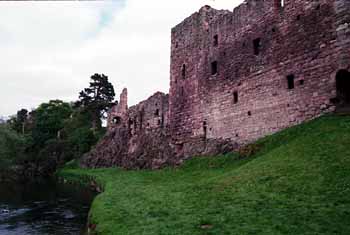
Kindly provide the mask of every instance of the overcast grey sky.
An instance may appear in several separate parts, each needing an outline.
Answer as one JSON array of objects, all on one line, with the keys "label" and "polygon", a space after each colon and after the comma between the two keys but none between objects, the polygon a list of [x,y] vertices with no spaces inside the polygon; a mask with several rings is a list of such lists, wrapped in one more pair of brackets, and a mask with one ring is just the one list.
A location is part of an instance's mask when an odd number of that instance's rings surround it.
[{"label": "overcast grey sky", "polygon": [[232,9],[239,4],[242,0],[133,0],[118,0],[116,1],[79,2],[0,2],[0,49],[2,57],[0,61],[0,116],[5,116],[13,114],[21,108],[31,109],[51,99],[61,99],[65,101],[73,101],[77,99],[79,91],[88,85],[90,76],[95,73],[103,73],[108,75],[116,90],[117,97],[122,88],[127,87],[129,92],[129,104],[135,104],[158,91],[168,92],[169,87],[170,45],[170,29],[202,6],[207,4],[218,9]]}]

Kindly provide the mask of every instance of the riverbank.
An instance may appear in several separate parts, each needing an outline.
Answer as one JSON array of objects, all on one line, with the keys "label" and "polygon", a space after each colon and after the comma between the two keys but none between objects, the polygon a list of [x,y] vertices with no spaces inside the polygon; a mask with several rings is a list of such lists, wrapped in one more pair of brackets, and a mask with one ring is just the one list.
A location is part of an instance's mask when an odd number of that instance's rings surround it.
[{"label": "riverbank", "polygon": [[236,154],[207,158],[195,158],[186,162],[183,166],[175,169],[165,169],[157,171],[126,171],[119,169],[76,169],[68,168],[60,170],[57,175],[68,181],[87,183],[93,181],[105,190],[95,198],[90,211],[90,223],[97,234],[143,234],[147,235],[172,234],[184,235],[209,234],[350,234],[350,117],[327,116],[286,130],[258,141],[256,146],[260,146],[259,151],[252,156],[243,158]]},{"label": "riverbank", "polygon": [[15,182],[0,182],[0,234],[5,235],[27,235],[31,234],[40,235],[51,235],[55,234],[76,235],[86,235],[86,222],[88,218],[88,214],[91,203],[95,195],[88,187],[78,187],[75,185],[70,185],[57,183],[54,179],[39,180],[41,181],[23,183]]},{"label": "riverbank", "polygon": [[58,165],[56,162],[48,161],[48,163],[30,163],[14,164],[5,168],[1,168],[0,171],[0,182],[20,182],[25,183],[29,181],[37,181],[44,180],[53,176],[56,170]]}]

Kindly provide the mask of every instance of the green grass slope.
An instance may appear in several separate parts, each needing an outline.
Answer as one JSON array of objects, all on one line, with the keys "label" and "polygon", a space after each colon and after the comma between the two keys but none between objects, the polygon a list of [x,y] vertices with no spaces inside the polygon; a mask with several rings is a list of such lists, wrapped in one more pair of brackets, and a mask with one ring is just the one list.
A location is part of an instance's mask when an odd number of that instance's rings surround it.
[{"label": "green grass slope", "polygon": [[192,235],[259,234],[350,234],[350,117],[327,116],[286,130],[258,141],[264,147],[251,158],[239,160],[236,154],[212,158],[194,158],[177,169],[166,169],[158,171],[126,171],[115,169],[84,170],[80,169],[64,169],[58,174],[69,180],[77,180],[87,177],[92,177],[105,187],[105,192],[97,196],[91,208],[92,222],[97,224],[96,230],[98,234],[143,235]]}]

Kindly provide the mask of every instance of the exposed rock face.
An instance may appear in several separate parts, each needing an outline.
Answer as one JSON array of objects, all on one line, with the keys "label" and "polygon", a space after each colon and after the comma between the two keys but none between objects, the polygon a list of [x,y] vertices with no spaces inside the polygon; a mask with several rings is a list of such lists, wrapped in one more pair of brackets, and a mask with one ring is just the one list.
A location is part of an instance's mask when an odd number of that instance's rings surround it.
[{"label": "exposed rock face", "polygon": [[181,163],[182,157],[177,156],[174,148],[171,143],[171,139],[166,131],[158,130],[152,130],[154,131],[147,132],[145,131],[134,137],[130,140],[129,145],[129,149],[128,158],[125,163],[124,167],[130,169],[158,169],[165,166],[172,165],[172,166],[177,165]]},{"label": "exposed rock face", "polygon": [[204,138],[200,137],[202,138],[194,138],[188,139],[184,145],[183,150],[183,158],[187,158],[195,156],[200,156],[204,155],[207,156],[211,156],[219,154],[225,154],[231,152],[239,147],[237,143],[234,142],[230,139],[208,139]]},{"label": "exposed rock face", "polygon": [[126,158],[127,160],[128,146],[128,133],[126,128],[117,128],[112,131],[107,132],[107,133],[100,142],[96,145],[94,149],[92,150],[82,158],[81,163],[82,167],[97,168],[105,168],[115,166],[122,166]]},{"label": "exposed rock face", "polygon": [[82,158],[81,163],[82,167],[98,168],[118,166],[127,169],[158,169],[165,166],[174,166],[180,164],[184,158],[206,154],[214,154],[231,151],[237,146],[228,139],[224,140],[220,139],[216,140],[204,139],[202,137],[188,140],[188,145],[176,144],[173,140],[170,132],[168,118],[169,114],[168,103],[168,95],[158,92],[146,100],[134,106],[127,108],[127,91],[125,88],[120,97],[121,102],[110,110],[108,121],[108,131],[104,138],[97,144],[93,150]]},{"label": "exposed rock face", "polygon": [[86,166],[122,166],[126,168],[156,168],[169,164],[178,164],[182,159],[198,155],[213,155],[230,151],[264,136],[332,111],[341,103],[350,103],[350,88],[344,88],[350,79],[350,0],[321,0],[317,1],[295,0],[275,0],[268,1],[247,0],[232,11],[218,10],[205,6],[172,29],[170,91],[168,96],[158,92],[148,99],[131,108],[127,108],[127,90],[123,91],[118,105],[111,110],[108,123],[108,134],[96,148],[84,161]]},{"label": "exposed rock face", "polygon": [[120,98],[120,103],[111,109],[108,120],[108,130],[106,135],[91,152],[84,156],[81,162],[81,166],[93,168],[118,166],[128,169],[157,169],[169,165],[178,165],[181,161],[182,157],[176,154],[175,148],[172,144],[168,126],[168,95],[158,92],[153,95],[149,99],[129,108],[127,106],[127,90],[124,89]]},{"label": "exposed rock face", "polygon": [[126,128],[117,128],[107,134],[99,144],[88,155],[84,157],[81,163],[83,167],[98,168],[117,166],[127,169],[157,169],[169,165],[176,165],[180,163],[182,158],[177,157],[174,149],[171,145],[170,139],[166,132],[159,130],[155,130],[148,132],[144,131],[132,137],[127,133]]}]

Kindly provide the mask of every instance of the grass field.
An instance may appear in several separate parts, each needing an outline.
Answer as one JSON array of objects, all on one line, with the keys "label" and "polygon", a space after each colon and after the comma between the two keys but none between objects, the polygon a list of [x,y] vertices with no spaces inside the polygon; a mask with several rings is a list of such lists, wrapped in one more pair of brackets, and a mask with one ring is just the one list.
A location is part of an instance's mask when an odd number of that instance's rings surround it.
[{"label": "grass field", "polygon": [[96,230],[98,234],[143,235],[171,235],[278,234],[341,234],[350,235],[350,117],[327,116],[286,130],[258,141],[258,145],[262,146],[259,152],[250,158],[241,159],[235,154],[213,157],[191,159],[179,168],[156,171],[125,171],[118,169],[100,169],[94,170],[72,169],[63,169],[57,174],[69,180],[78,181],[92,176],[106,190],[95,198],[91,210],[92,222],[97,224]]}]

